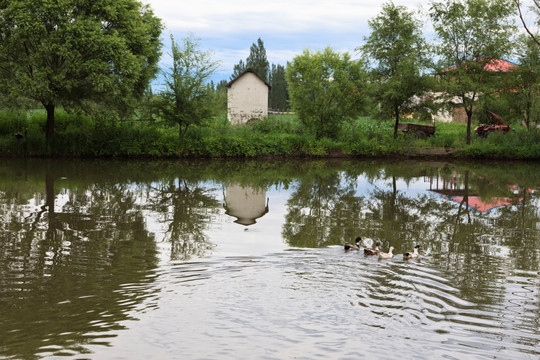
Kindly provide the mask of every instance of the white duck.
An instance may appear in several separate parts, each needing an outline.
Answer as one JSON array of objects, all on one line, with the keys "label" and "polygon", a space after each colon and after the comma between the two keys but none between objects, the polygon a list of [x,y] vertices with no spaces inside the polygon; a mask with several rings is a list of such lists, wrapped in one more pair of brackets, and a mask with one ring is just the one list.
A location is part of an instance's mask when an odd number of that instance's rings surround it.
[{"label": "white duck", "polygon": [[378,254],[378,258],[381,259],[389,259],[393,257],[392,250],[393,252],[394,247],[392,246],[390,246],[388,253],[380,252]]}]

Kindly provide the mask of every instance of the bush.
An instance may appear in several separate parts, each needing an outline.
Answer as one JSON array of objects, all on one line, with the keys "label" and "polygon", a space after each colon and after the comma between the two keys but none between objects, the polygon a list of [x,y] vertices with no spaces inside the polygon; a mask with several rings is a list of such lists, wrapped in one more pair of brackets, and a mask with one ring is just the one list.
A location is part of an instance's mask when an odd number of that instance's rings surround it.
[{"label": "bush", "polygon": [[[343,124],[339,131],[338,139],[322,138],[317,140],[314,135],[305,132],[295,115],[272,115],[266,119],[252,122],[247,125],[231,125],[224,114],[207,120],[203,126],[190,126],[183,138],[179,138],[177,127],[170,127],[159,122],[121,121],[115,116],[104,113],[92,119],[85,115],[59,110],[57,114],[57,125],[52,149],[55,156],[105,157],[199,157],[211,158],[230,157],[287,156],[326,156],[335,152],[359,156],[378,156],[420,152],[429,147],[457,147],[463,155],[477,157],[538,159],[540,155],[540,131],[534,129],[530,131],[518,126],[510,134],[491,134],[486,138],[473,137],[472,145],[465,145],[466,124],[448,123],[438,123],[435,135],[424,139],[416,139],[413,135],[400,133],[393,139],[393,121],[377,121],[364,117]],[[0,112],[0,152],[7,156],[20,156],[26,153],[32,156],[42,156],[47,153],[44,132],[45,112],[41,110],[25,114],[18,112]],[[17,140],[12,134],[28,128],[27,140]]]},{"label": "bush", "polygon": [[23,134],[25,129],[28,125],[26,113],[21,112],[12,110],[5,110],[0,112],[0,135],[12,135],[16,133],[20,133]]}]

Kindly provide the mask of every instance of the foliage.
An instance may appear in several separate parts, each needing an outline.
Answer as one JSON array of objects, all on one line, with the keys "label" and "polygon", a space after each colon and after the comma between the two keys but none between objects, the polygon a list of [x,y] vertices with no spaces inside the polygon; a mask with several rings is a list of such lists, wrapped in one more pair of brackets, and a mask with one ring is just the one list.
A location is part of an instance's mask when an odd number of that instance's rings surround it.
[{"label": "foliage", "polygon": [[469,145],[471,141],[471,125],[473,110],[476,101],[480,95],[494,94],[501,86],[501,76],[492,76],[485,66],[491,59],[502,58],[511,48],[510,37],[514,28],[511,17],[513,11],[508,0],[452,0],[454,1],[431,2],[430,14],[434,24],[434,28],[440,40],[440,44],[436,48],[441,60],[438,66],[441,79],[445,91],[443,95],[447,101],[458,97],[458,104],[464,107],[468,119],[467,124],[466,141]]},{"label": "foliage", "polygon": [[264,80],[268,82],[269,74],[269,63],[267,59],[266,50],[263,41],[259,37],[256,44],[254,43],[250,48],[250,53],[246,60],[246,67],[251,69]]},{"label": "foliage", "polygon": [[190,125],[199,124],[217,113],[214,89],[207,82],[219,66],[219,62],[213,61],[211,52],[204,52],[200,50],[198,40],[190,36],[184,38],[181,44],[176,43],[171,34],[172,52],[172,66],[169,73],[165,73],[165,89],[161,94],[156,106],[161,117],[170,123],[178,126],[179,138],[183,137]]},{"label": "foliage", "polygon": [[536,15],[536,19],[534,25],[530,24],[529,25],[525,19],[526,15],[526,10],[527,4],[525,4],[519,0],[513,0],[514,4],[515,4],[518,11],[521,22],[528,35],[533,42],[538,46],[540,46],[540,38],[538,33],[534,34],[533,26],[540,26],[540,2],[536,0],[533,0],[533,4],[528,7],[531,12]]},{"label": "foliage", "polygon": [[247,67],[244,61],[244,60],[241,59],[237,65],[236,63],[233,67],[233,72],[230,79],[233,80],[237,77],[243,72],[247,69]]},{"label": "foliage", "polygon": [[[540,132],[534,128],[529,131],[517,125],[511,126],[514,130],[507,134],[490,134],[487,138],[475,137],[471,145],[466,145],[464,139],[466,123],[437,123],[435,135],[421,140],[407,134],[399,133],[397,139],[392,136],[393,120],[375,121],[368,117],[361,117],[343,124],[336,139],[323,137],[318,139],[308,133],[296,115],[272,115],[263,120],[250,122],[246,125],[230,125],[225,113],[206,120],[204,124],[190,126],[180,143],[176,130],[159,122],[121,121],[112,113],[91,117],[79,112],[59,110],[53,157],[97,158],[118,157],[141,158],[229,158],[320,157],[351,156],[355,157],[406,156],[444,156],[448,159],[458,157],[517,159],[540,159]],[[0,153],[4,156],[42,156],[48,154],[44,136],[46,114],[42,110],[25,113],[0,112]],[[27,136],[20,139],[13,136],[14,132],[24,133],[27,128]],[[444,149],[452,150],[448,155]]]},{"label": "foliage", "polygon": [[291,106],[296,112],[300,120],[309,131],[318,139],[325,137],[335,138],[339,132],[340,126],[344,121],[357,117],[363,108],[364,104],[364,89],[366,82],[366,77],[363,63],[358,60],[352,60],[348,53],[339,54],[329,47],[322,51],[313,52],[308,49],[294,58],[287,68],[286,77],[289,88]]},{"label": "foliage", "polygon": [[239,75],[248,68],[251,69],[260,77],[265,81],[268,81],[269,77],[270,66],[267,59],[266,50],[263,41],[258,37],[257,43],[253,43],[250,48],[250,53],[244,63],[244,60],[240,60],[238,64],[234,65],[231,80],[235,79]]},{"label": "foliage", "polygon": [[394,137],[397,137],[398,126],[400,115],[403,111],[409,111],[419,106],[421,102],[413,100],[415,95],[420,95],[428,89],[428,78],[425,71],[427,67],[427,46],[421,34],[420,23],[404,6],[397,6],[390,2],[383,5],[381,13],[369,21],[371,32],[370,36],[366,38],[366,44],[360,48],[374,63],[371,75],[372,92],[375,100],[392,113],[395,120]]},{"label": "foliage", "polygon": [[155,17],[149,7],[135,0],[103,0],[98,3],[67,0],[49,2],[24,0],[0,1],[0,11],[2,18],[0,25],[0,90],[13,98],[28,97],[42,104],[47,111],[46,136],[49,141],[54,137],[54,108],[59,105],[77,104],[86,99],[101,100],[106,99],[115,104],[127,105],[136,97],[141,96],[149,81],[156,74],[161,45],[159,38],[162,27],[159,19]]},{"label": "foliage", "polygon": [[504,93],[505,97],[509,98],[509,107],[516,111],[527,128],[529,129],[536,124],[540,124],[540,88],[537,83],[538,77],[538,71],[540,71],[540,47],[529,37],[522,35],[517,43],[519,56],[518,64],[520,65],[519,70],[515,72],[515,88],[520,91],[512,91]]},{"label": "foliage", "polygon": [[285,76],[285,68],[281,65],[276,65],[272,64],[269,80],[270,87],[269,100],[269,107],[274,110],[283,111],[287,110],[289,108],[288,101],[289,97],[288,95],[287,84]]}]

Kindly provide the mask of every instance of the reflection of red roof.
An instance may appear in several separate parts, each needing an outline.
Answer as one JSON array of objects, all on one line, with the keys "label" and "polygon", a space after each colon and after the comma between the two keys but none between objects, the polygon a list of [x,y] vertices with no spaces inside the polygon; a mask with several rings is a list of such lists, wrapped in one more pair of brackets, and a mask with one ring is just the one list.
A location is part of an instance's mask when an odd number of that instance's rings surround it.
[{"label": "reflection of red roof", "polygon": [[[511,205],[515,204],[516,200],[511,198],[505,197],[493,197],[488,200],[484,201],[480,197],[476,196],[468,196],[468,206],[481,213],[487,212],[495,208]],[[453,201],[460,203],[463,201],[464,197],[462,196],[447,196],[447,198]],[[521,198],[517,200],[520,202],[523,200]]]},{"label": "reflection of red roof", "polygon": [[[484,70],[494,72],[507,72],[516,70],[520,66],[512,62],[505,60],[493,58],[486,62],[484,66]],[[450,70],[457,69],[459,65],[454,65],[450,67],[440,71],[443,72]],[[478,61],[486,59],[484,58],[477,59],[472,60],[474,61]]]}]

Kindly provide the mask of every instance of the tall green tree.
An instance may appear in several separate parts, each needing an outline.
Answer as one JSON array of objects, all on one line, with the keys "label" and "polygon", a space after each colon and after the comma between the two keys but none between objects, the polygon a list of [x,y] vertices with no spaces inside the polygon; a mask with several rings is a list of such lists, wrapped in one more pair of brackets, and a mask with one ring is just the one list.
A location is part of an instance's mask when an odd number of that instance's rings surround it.
[{"label": "tall green tree", "polygon": [[233,72],[231,76],[230,80],[232,80],[239,76],[241,73],[247,69],[246,63],[241,59],[238,64],[234,65],[233,68]]},{"label": "tall green tree", "polygon": [[244,62],[244,60],[240,60],[238,64],[234,65],[233,69],[233,73],[231,76],[231,80],[235,78],[248,68],[252,69],[256,74],[264,80],[268,82],[269,78],[269,74],[270,66],[267,58],[266,51],[263,41],[258,37],[257,43],[253,43],[250,48],[250,53]]},{"label": "tall green tree", "polygon": [[381,13],[368,22],[372,32],[366,39],[365,45],[360,48],[374,64],[370,73],[374,99],[386,110],[392,113],[395,120],[394,137],[397,136],[400,114],[404,111],[411,110],[419,106],[419,102],[414,100],[414,95],[419,95],[428,89],[428,79],[425,71],[427,67],[427,46],[422,36],[420,28],[421,24],[404,6],[397,6],[390,2],[383,5]]},{"label": "tall green tree", "polygon": [[214,115],[217,111],[216,99],[213,88],[208,81],[220,65],[218,61],[213,61],[211,52],[201,50],[199,40],[191,36],[184,38],[181,43],[177,43],[171,34],[172,52],[172,65],[169,72],[165,73],[165,89],[161,94],[161,98],[156,105],[160,114],[164,119],[172,124],[178,125],[179,136],[181,139],[191,125],[198,124]]},{"label": "tall green tree", "polygon": [[285,69],[282,65],[278,65],[272,64],[269,79],[269,83],[271,87],[269,95],[269,107],[273,109],[281,111],[285,111],[288,107],[288,97],[287,84],[285,76]]},{"label": "tall green tree", "polygon": [[540,70],[540,48],[531,36],[521,35],[516,43],[517,46],[519,70],[514,72],[516,82],[515,91],[505,92],[512,98],[510,104],[522,116],[522,120],[529,131],[531,129],[531,125],[540,124],[540,84],[538,84],[538,73]]},{"label": "tall green tree", "polygon": [[296,56],[288,66],[286,70],[286,77],[288,85],[291,105],[306,128],[314,133],[317,138],[327,137],[336,138],[343,122],[358,116],[364,107],[364,89],[367,81],[364,65],[361,60],[353,60],[348,52],[339,53],[328,47],[323,51],[313,52],[307,49],[301,54]]},{"label": "tall green tree", "polygon": [[72,0],[44,1],[25,0],[0,0],[0,90],[12,98],[27,97],[41,103],[47,112],[46,137],[50,146],[54,131],[54,112],[57,105],[76,104],[84,100],[96,100],[110,99],[125,105],[143,94],[150,80],[155,76],[160,55],[161,43],[159,39],[162,29],[162,24],[149,7],[136,0],[101,0],[96,2]]},{"label": "tall green tree", "polygon": [[265,81],[268,81],[269,69],[269,63],[267,59],[266,49],[265,49],[263,41],[258,37],[257,44],[253,43],[250,49],[250,53],[246,60],[246,64],[247,68],[250,68]]},{"label": "tall green tree", "polygon": [[495,91],[500,84],[498,76],[492,76],[486,64],[492,59],[502,57],[511,51],[511,36],[515,28],[512,17],[514,9],[511,5],[510,0],[452,0],[431,3],[430,12],[435,31],[440,41],[436,49],[441,60],[438,66],[441,79],[445,97],[448,101],[452,100],[458,105],[463,106],[467,116],[467,124],[466,143],[471,144],[471,125],[474,106],[479,96],[485,96]]}]

